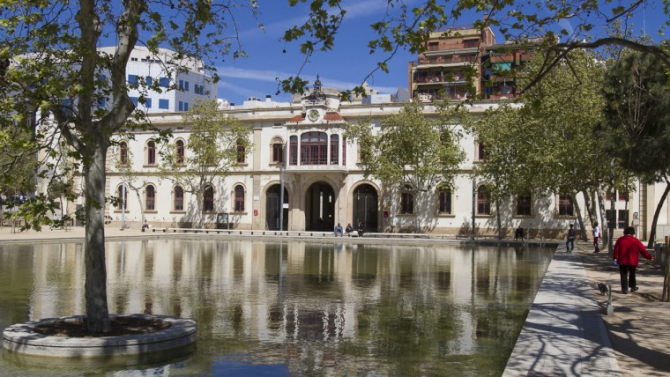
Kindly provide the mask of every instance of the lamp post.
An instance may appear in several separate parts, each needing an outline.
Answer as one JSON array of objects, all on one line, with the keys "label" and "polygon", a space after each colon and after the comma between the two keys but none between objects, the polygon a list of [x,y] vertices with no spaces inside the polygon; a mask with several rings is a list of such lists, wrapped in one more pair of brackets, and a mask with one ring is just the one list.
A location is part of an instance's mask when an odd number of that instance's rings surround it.
[{"label": "lamp post", "polygon": [[473,241],[475,238],[475,224],[476,204],[476,180],[477,179],[473,178],[472,183],[472,236],[471,236]]},{"label": "lamp post", "polygon": [[122,199],[121,197],[122,207],[121,205],[122,213],[121,211],[122,221],[121,230],[123,230],[126,228],[125,219],[126,199],[125,175],[125,171],[123,171],[122,180],[122,195],[121,193]]},{"label": "lamp post", "polygon": [[284,196],[284,183],[285,185],[284,175],[285,167],[283,161],[280,166],[280,190],[279,197],[280,195],[279,220],[280,224],[279,225],[280,235],[282,231],[283,233],[283,218]]}]

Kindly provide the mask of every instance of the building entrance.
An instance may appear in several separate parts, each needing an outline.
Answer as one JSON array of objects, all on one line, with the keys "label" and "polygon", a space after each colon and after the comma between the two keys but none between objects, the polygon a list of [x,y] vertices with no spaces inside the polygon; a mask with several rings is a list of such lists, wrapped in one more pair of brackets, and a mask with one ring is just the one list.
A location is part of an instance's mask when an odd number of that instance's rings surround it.
[{"label": "building entrance", "polygon": [[366,231],[378,231],[378,197],[377,192],[374,187],[368,184],[361,184],[353,191],[353,219],[352,226],[356,229],[359,223],[362,222]]},{"label": "building entrance", "polygon": [[336,200],[334,191],[329,184],[322,182],[315,183],[307,190],[305,204],[306,204],[305,221],[306,230],[311,231],[331,231],[334,229],[335,201]]},{"label": "building entrance", "polygon": [[[266,215],[266,225],[268,230],[280,230],[280,209],[281,205],[279,193],[280,191],[280,184],[275,184],[268,188],[266,195],[266,205],[265,209]],[[284,187],[284,193],[283,224],[282,230],[288,230],[288,222],[289,198],[288,191]]]}]

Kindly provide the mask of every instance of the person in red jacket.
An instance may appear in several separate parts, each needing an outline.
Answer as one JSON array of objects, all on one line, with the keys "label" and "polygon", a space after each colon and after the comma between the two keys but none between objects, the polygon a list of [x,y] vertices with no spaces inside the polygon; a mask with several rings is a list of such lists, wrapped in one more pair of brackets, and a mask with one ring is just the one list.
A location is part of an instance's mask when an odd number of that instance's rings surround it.
[{"label": "person in red jacket", "polygon": [[634,292],[638,290],[636,283],[636,268],[638,265],[638,254],[642,254],[646,259],[653,260],[653,258],[647,251],[644,245],[636,238],[632,235],[636,232],[633,227],[626,227],[624,230],[624,235],[618,239],[614,247],[613,257],[615,262],[619,265],[621,280],[622,293],[627,294],[630,286],[630,292]]}]

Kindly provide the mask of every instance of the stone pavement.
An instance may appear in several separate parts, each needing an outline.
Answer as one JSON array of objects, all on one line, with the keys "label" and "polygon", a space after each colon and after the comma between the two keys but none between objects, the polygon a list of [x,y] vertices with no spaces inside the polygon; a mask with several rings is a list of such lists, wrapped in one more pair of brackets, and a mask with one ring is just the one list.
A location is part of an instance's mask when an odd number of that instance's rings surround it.
[{"label": "stone pavement", "polygon": [[621,371],[611,347],[593,292],[581,263],[580,257],[576,252],[566,253],[564,244],[560,244],[548,269],[502,376],[622,376]]},{"label": "stone pavement", "polygon": [[[624,376],[670,376],[670,302],[661,302],[664,277],[662,269],[641,257],[636,276],[639,291],[622,295],[618,267],[613,266],[611,258],[605,253],[593,254],[591,244],[578,245],[583,266],[594,292],[598,292],[596,283],[612,284],[614,314],[602,316],[616,357]],[[604,313],[608,296],[595,293],[595,299],[602,313]]]}]

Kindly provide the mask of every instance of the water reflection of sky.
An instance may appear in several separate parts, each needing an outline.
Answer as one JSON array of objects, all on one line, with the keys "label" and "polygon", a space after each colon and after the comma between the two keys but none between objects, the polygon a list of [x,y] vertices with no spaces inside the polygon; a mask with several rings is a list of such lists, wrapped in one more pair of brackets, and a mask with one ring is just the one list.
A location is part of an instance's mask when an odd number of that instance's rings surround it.
[{"label": "water reflection of sky", "polygon": [[[167,375],[185,375],[196,373],[219,375],[345,375],[416,375],[423,374],[478,375],[500,375],[551,257],[549,250],[446,246],[415,247],[384,245],[320,244],[299,242],[269,243],[258,241],[198,241],[186,239],[153,239],[112,242],[107,245],[108,297],[110,312],[165,314],[193,318],[199,324],[197,352],[185,361],[161,366],[159,370],[140,366],[123,371]],[[84,313],[84,255],[81,245],[72,243],[0,247],[0,327],[27,320]],[[17,367],[0,360],[0,372]]]}]

